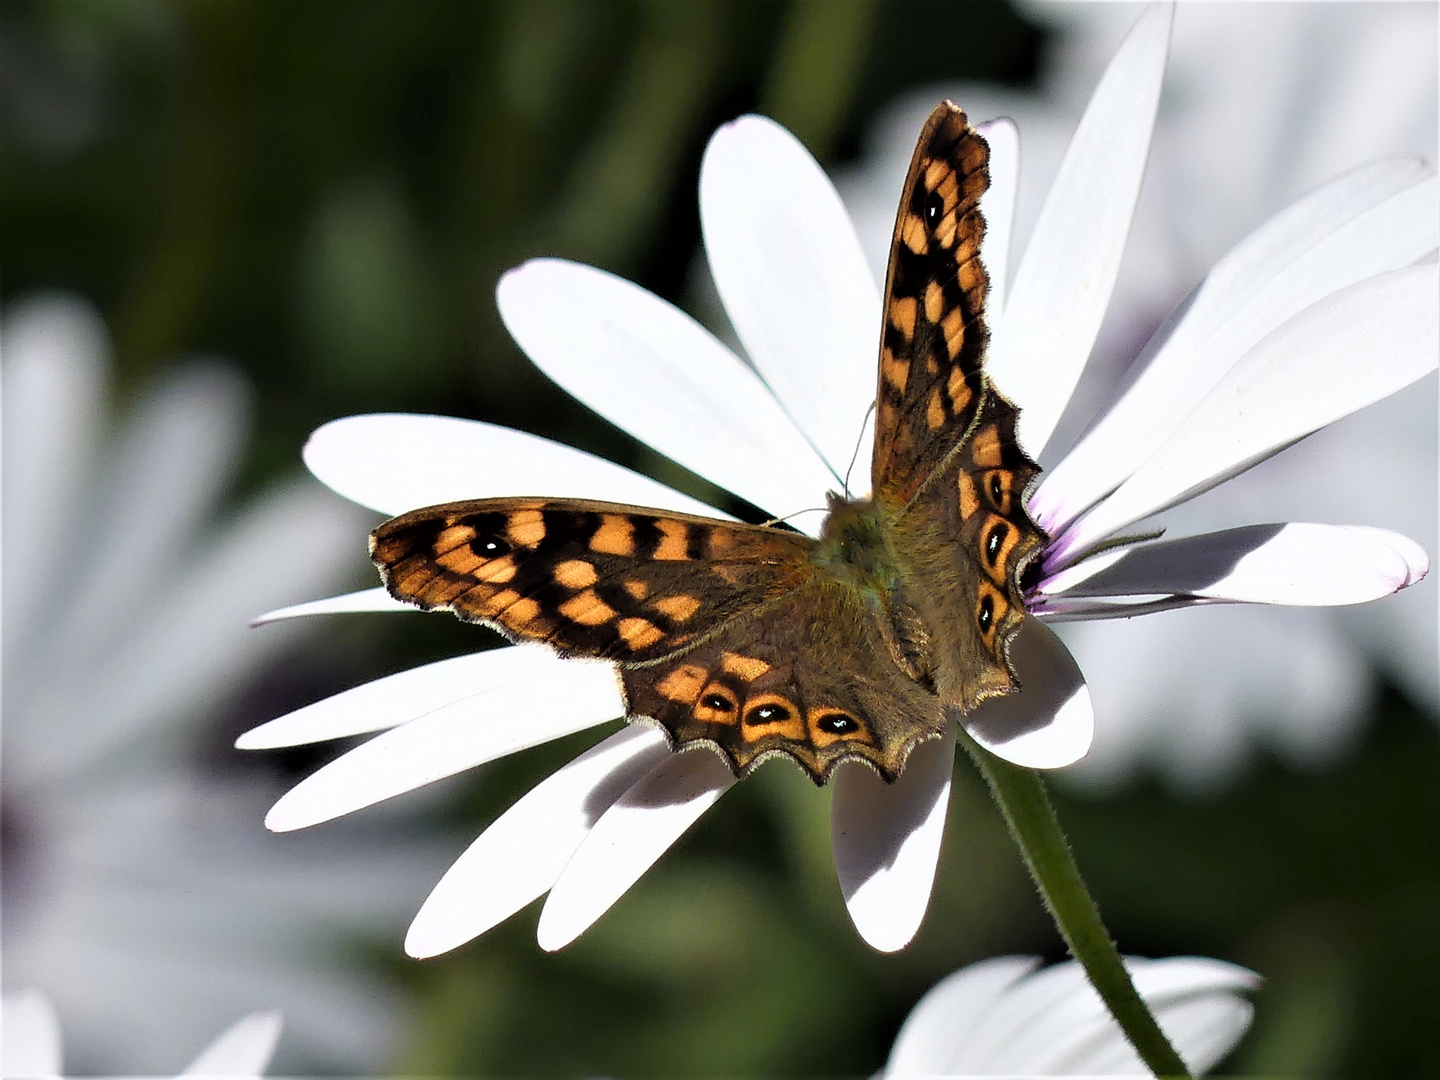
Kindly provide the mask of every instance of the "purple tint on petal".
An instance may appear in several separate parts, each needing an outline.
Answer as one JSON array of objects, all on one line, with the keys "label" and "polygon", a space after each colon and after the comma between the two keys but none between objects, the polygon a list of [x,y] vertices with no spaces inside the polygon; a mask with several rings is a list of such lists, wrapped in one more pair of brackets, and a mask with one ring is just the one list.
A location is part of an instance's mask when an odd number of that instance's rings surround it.
[{"label": "purple tint on petal", "polygon": [[[1396,547],[1417,544],[1383,530],[1363,531],[1340,526],[1294,522],[1253,525],[1183,538],[1137,545],[1117,559],[1102,555],[1108,564],[1067,587],[1064,598],[1181,594],[1241,602],[1326,606],[1361,603],[1390,594],[1407,585],[1411,567]],[[1083,562],[1052,578],[1056,581],[1084,568]]]},{"label": "purple tint on petal", "polygon": [[1344,527],[1350,531],[1372,538],[1388,545],[1405,561],[1407,567],[1406,586],[1414,585],[1425,578],[1429,571],[1429,557],[1423,546],[1408,537],[1390,530],[1369,526],[1350,525]]}]

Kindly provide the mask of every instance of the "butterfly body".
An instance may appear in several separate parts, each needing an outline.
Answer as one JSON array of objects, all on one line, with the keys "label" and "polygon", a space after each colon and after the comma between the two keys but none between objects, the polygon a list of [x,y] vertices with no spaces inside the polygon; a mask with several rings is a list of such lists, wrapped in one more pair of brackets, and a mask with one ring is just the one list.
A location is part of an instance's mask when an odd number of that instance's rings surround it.
[{"label": "butterfly body", "polygon": [[777,526],[749,525],[631,506],[579,500],[487,499],[426,508],[389,520],[372,533],[371,553],[392,596],[496,628],[515,641],[543,641],[563,655],[615,662],[630,717],[659,723],[676,746],[703,743],[718,749],[739,776],[772,755],[786,755],[821,784],[844,759],[862,760],[893,781],[915,744],[944,732],[949,708],[969,712],[988,698],[1018,689],[1007,651],[1025,615],[1020,575],[1045,541],[1022,504],[1037,468],[1015,441],[1015,411],[982,372],[987,280],[978,255],[983,226],[977,203],[988,182],[988,148],[948,101],[934,110],[915,151],[892,245],[878,381],[871,497],[853,500],[833,493],[818,539]]}]

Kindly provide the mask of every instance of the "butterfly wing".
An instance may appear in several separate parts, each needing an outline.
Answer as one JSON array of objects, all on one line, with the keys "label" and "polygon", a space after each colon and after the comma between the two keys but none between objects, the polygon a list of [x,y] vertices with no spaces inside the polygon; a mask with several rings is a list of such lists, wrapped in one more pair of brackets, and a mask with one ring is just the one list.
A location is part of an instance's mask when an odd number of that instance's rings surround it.
[{"label": "butterfly wing", "polygon": [[928,630],[934,688],[943,703],[969,711],[986,698],[1013,691],[1018,685],[1008,661],[1008,647],[1025,614],[1019,576],[1046,539],[1025,510],[1022,499],[1038,468],[1015,439],[1016,409],[987,380],[982,367],[989,336],[984,312],[989,280],[979,255],[985,226],[977,202],[988,186],[988,147],[955,105],[944,101],[933,111],[917,143],[897,219],[887,283],[886,316],[880,362],[873,483],[876,498],[903,507],[895,524],[899,549],[913,553],[906,592]]},{"label": "butterfly wing", "polygon": [[786,754],[819,784],[824,783],[837,763],[850,758],[866,761],[888,780],[895,780],[915,743],[942,733],[946,719],[939,701],[894,665],[876,624],[855,592],[820,576],[771,605],[737,620],[723,633],[659,665],[621,669],[630,714],[654,718],[680,743],[706,742],[719,749],[740,776],[771,755]]},{"label": "butterfly wing", "polygon": [[786,753],[821,784],[840,759],[862,758],[893,779],[915,741],[940,733],[944,717],[935,698],[901,675],[888,657],[876,623],[854,591],[819,572],[810,558],[815,542],[797,533],[601,502],[527,499],[488,499],[424,508],[387,521],[372,533],[371,553],[392,596],[426,609],[448,609],[464,620],[489,624],[513,640],[545,642],[564,656],[602,658],[618,662],[629,714],[657,720],[678,745],[704,741],[722,752],[738,776],[771,754]]},{"label": "butterfly wing", "polygon": [[499,498],[454,503],[417,510],[384,522],[371,536],[371,554],[392,596],[425,609],[446,609],[464,620],[488,624],[513,640],[545,642],[564,656],[595,657],[630,663],[652,661],[684,649],[746,611],[791,592],[814,572],[806,558],[811,541],[797,533],[604,502]]},{"label": "butterfly wing", "polygon": [[898,543],[907,550],[928,552],[928,557],[914,560],[909,592],[930,632],[934,690],[941,702],[969,712],[986,699],[1019,688],[1008,658],[1009,646],[1026,615],[1021,578],[1029,562],[1041,551],[1046,538],[1024,509],[1023,496],[1038,469],[1014,439],[1016,410],[992,389],[986,389],[970,435],[896,521]]},{"label": "butterfly wing", "polygon": [[977,202],[989,184],[987,145],[956,106],[944,101],[933,111],[922,132],[911,163],[897,217],[887,277],[877,395],[872,484],[875,497],[906,505],[968,430],[978,410],[983,392],[982,364],[988,336],[984,310],[989,281],[979,257],[984,224]]}]

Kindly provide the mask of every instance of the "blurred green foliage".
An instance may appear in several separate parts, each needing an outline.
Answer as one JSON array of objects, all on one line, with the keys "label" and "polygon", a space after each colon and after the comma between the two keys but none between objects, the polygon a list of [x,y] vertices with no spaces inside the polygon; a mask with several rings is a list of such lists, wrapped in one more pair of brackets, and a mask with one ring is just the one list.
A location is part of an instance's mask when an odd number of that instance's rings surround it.
[{"label": "blurred green foliage", "polygon": [[[503,332],[491,297],[498,274],[530,255],[566,256],[603,266],[682,303],[699,238],[694,181],[712,128],[748,109],[775,115],[829,163],[855,155],[867,118],[901,89],[943,79],[1033,80],[1044,36],[1005,5],[924,0],[522,0],[493,4],[428,0],[7,0],[0,4],[0,234],[6,299],[38,287],[72,288],[99,304],[115,334],[122,395],[188,353],[217,352],[245,366],[260,394],[246,485],[295,469],[304,436],[319,422],[354,411],[407,409],[491,419],[577,444],[704,495],[706,486],[579,407],[533,369]],[[918,941],[894,957],[872,953],[849,928],[828,854],[828,796],[779,763],[740,786],[588,935],[557,956],[537,950],[533,909],[452,955],[417,964],[400,956],[400,931],[361,950],[419,1002],[419,1021],[395,1068],[437,1075],[861,1074],[879,1067],[902,1016],[931,983],[967,961],[1008,951],[1061,952],[997,817],[962,758],[935,900]],[[1192,803],[1146,782],[1102,798],[1060,791],[1057,803],[1113,931],[1130,953],[1211,955],[1250,965],[1268,976],[1255,1028],[1230,1067],[1270,1074],[1440,1076],[1440,867],[1437,727],[1393,696],[1375,714],[1362,747],[1325,776],[1301,776],[1262,762],[1235,789]],[[440,619],[343,619],[244,693],[213,745],[252,723],[367,678],[476,647],[477,632]],[[593,735],[500,761],[459,786],[443,812],[457,846]],[[237,761],[216,751],[225,768],[308,769],[309,754]]]}]

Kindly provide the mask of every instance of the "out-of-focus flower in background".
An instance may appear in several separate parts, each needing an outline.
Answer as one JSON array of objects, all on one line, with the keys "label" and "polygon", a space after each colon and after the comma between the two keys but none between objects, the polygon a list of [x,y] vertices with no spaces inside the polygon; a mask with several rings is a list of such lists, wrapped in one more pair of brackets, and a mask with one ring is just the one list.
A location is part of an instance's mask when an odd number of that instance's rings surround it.
[{"label": "out-of-focus flower in background", "polygon": [[[1051,446],[1062,451],[1084,430],[1142,344],[1226,249],[1281,207],[1349,169],[1388,155],[1415,154],[1436,160],[1436,7],[1416,4],[1192,5],[1177,8],[1167,80],[1127,253],[1089,368]],[[1136,620],[1077,623],[1058,628],[1085,670],[1102,722],[1088,757],[1065,774],[1078,780],[1108,785],[1148,762],[1184,789],[1206,789],[1233,779],[1255,747],[1265,747],[1298,768],[1323,768],[1350,745],[1375,698],[1379,674],[1438,719],[1436,582],[1432,579],[1378,604],[1322,609],[1213,607]],[[1335,523],[1363,520],[1410,536],[1437,551],[1437,424],[1434,375],[1374,406],[1337,422],[1226,485],[1223,495],[1202,496],[1159,520],[1176,535],[1229,527],[1258,516]],[[1023,137],[1015,236],[1028,236],[1068,139],[1081,89],[1091,82],[1136,14],[1130,5],[1033,3],[1026,11],[1058,32],[1039,93],[1027,94],[979,84],[943,85],[899,100],[874,125],[864,161],[838,181],[873,266],[883,265],[914,129],[939,96],[949,96],[977,118],[1001,115],[1016,119]],[[1041,463],[1051,469],[1060,457],[1047,452]]]},{"label": "out-of-focus flower in background", "polygon": [[217,362],[192,363],[159,380],[113,427],[107,402],[109,364],[107,332],[88,304],[54,294],[19,302],[3,327],[4,817],[4,975],[7,985],[42,987],[73,1026],[72,1069],[154,1073],[239,1012],[274,1003],[291,1017],[296,1068],[378,1069],[404,1016],[392,992],[341,952],[338,934],[377,930],[411,907],[414,875],[434,866],[424,840],[386,845],[393,872],[378,872],[367,854],[362,882],[339,834],[284,846],[250,823],[271,794],[269,779],[220,779],[199,766],[204,723],[296,638],[292,629],[257,635],[247,624],[256,604],[344,581],[363,517],[308,480],[272,486],[217,523],[213,516],[237,462],[247,424],[247,388],[236,370]]},{"label": "out-of-focus flower in background", "polygon": [[[0,1029],[4,1035],[3,1059],[0,1063],[0,1075],[16,1080],[20,1078],[48,1078],[62,1076],[63,1052],[60,1020],[53,1004],[43,992],[31,989],[5,993],[0,1011]],[[263,1074],[273,1055],[281,1033],[282,1021],[280,1012],[271,1010],[249,1014],[217,1036],[179,1075],[197,1077],[257,1077]]]},{"label": "out-of-focus flower in background", "polygon": [[[1075,961],[1069,961],[1040,970],[1038,957],[1005,956],[970,964],[945,978],[924,995],[904,1021],[881,1077],[1004,1075],[1079,1075],[1144,1076],[1149,1074]],[[1249,1028],[1255,1010],[1243,993],[1258,988],[1261,977],[1242,967],[1206,958],[1180,957],[1155,960],[1127,957],[1125,963],[1136,988],[1193,1074],[1203,1075],[1224,1058]]]}]

